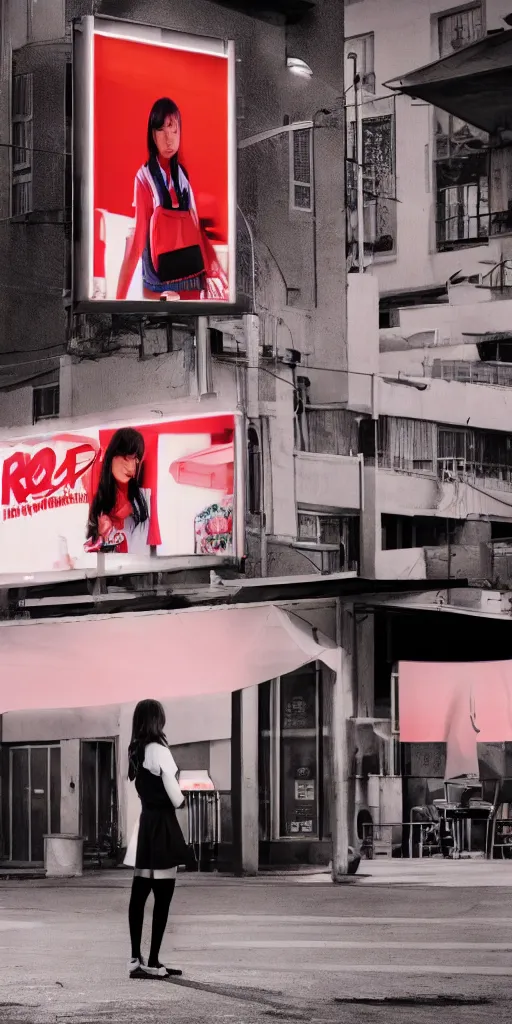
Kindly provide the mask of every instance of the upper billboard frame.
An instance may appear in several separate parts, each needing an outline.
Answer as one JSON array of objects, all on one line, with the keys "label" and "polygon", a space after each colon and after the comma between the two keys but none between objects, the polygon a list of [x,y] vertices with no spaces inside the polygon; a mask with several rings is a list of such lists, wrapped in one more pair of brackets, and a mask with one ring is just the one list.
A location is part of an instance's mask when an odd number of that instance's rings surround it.
[{"label": "upper billboard frame", "polygon": [[[181,318],[245,312],[247,303],[238,301],[236,289],[236,224],[237,214],[235,53],[233,41],[199,36],[115,19],[87,16],[74,23],[73,98],[73,302],[76,312],[154,313],[174,312]],[[134,131],[122,138],[122,156],[126,157],[125,141],[131,149],[130,158],[117,163],[114,179],[120,194],[112,210],[101,204],[105,197],[105,182],[112,165],[112,141],[101,120],[123,82],[123,55],[133,59],[132,48],[140,45],[139,66],[158,67],[153,80],[141,72],[139,78],[143,84]],[[146,167],[147,154],[145,144],[148,115],[157,106],[150,91],[177,101],[177,131],[181,134],[181,107],[188,103],[185,117],[186,158],[197,183],[198,200],[176,150],[168,162],[167,178],[160,179],[161,166]],[[141,261],[127,249],[138,250],[138,243],[132,241],[134,177],[141,193],[150,205],[143,258],[144,284],[141,279]],[[211,195],[203,193],[206,176],[201,167],[201,142],[208,129],[217,148],[217,183],[211,182]],[[107,52],[117,55],[118,82],[106,82],[102,103],[98,103],[98,84],[101,80],[101,62]],[[199,70],[217,99],[218,119],[213,118],[197,84]],[[177,212],[186,236],[181,242],[167,238],[170,231],[183,235],[181,229],[168,227],[167,210]],[[160,273],[170,255],[173,271],[164,282]],[[98,261],[105,265],[104,287],[98,288]],[[97,155],[105,149],[97,145],[98,133],[107,143],[102,162]],[[167,50],[181,56],[170,63],[167,73]],[[151,60],[150,46],[160,49],[158,60]],[[156,160],[161,151],[154,132]],[[183,262],[185,250],[192,263],[186,267]],[[130,275],[130,264],[135,258],[137,270]],[[122,287],[121,274],[127,275],[128,287]],[[154,213],[161,209],[158,231]],[[138,181],[145,166],[147,181]],[[118,173],[125,162],[127,170],[124,177]],[[188,74],[197,87],[190,89]],[[187,302],[174,300],[188,294]]]}]

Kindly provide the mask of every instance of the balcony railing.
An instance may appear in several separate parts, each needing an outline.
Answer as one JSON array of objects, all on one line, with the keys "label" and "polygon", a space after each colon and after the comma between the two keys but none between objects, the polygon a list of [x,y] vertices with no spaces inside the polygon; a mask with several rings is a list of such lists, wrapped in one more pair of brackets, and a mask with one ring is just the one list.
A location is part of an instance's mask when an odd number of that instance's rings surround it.
[{"label": "balcony railing", "polygon": [[467,383],[484,384],[496,386],[512,387],[512,364],[504,363],[495,363],[473,362],[458,360],[434,360],[433,365],[424,367],[425,375],[437,379]]},{"label": "balcony railing", "polygon": [[452,206],[448,215],[436,220],[436,237],[438,250],[447,250],[465,245],[472,245],[485,244],[491,231],[491,216],[487,213],[470,214],[463,203],[458,206]]},{"label": "balcony railing", "polygon": [[512,491],[512,466],[504,465],[479,463],[461,458],[444,456],[437,459],[439,479],[444,482],[459,480],[468,484],[479,490],[490,491],[495,490]]}]

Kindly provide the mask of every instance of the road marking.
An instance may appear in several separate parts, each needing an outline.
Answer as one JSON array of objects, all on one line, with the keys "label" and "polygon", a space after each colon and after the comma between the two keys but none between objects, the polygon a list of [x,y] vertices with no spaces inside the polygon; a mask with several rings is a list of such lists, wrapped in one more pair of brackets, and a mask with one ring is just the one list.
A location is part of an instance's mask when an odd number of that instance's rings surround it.
[{"label": "road marking", "polygon": [[499,926],[512,926],[512,918],[457,917],[453,918],[386,917],[378,918],[371,916],[359,917],[333,916],[266,915],[223,915],[173,915],[171,920],[177,923],[238,923],[245,925],[249,923],[264,924],[296,924],[348,926],[409,925],[435,926],[444,925],[456,926],[460,925]]},{"label": "road marking", "polygon": [[385,941],[379,942],[324,940],[243,940],[239,941],[220,941],[208,942],[208,948],[249,949],[330,949],[336,950],[363,949],[368,951],[389,949],[398,950],[414,950],[431,951],[440,950],[463,951],[512,951],[512,943],[492,942],[443,942]]},{"label": "road marking", "polygon": [[512,977],[512,967],[455,966],[443,965],[410,965],[339,964],[329,963],[310,964],[302,961],[298,966],[276,966],[275,962],[253,966],[238,964],[227,967],[225,962],[214,962],[209,959],[206,961],[187,961],[186,967],[209,971],[222,972],[239,975],[244,972],[259,973],[297,974],[322,972],[326,973],[408,975],[424,975],[463,976]]}]

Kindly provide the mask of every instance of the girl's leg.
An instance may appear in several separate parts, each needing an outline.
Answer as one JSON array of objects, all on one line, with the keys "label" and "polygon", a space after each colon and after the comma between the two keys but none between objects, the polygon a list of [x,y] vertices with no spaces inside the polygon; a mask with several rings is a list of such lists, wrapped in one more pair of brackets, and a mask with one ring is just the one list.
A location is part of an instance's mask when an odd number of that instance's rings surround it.
[{"label": "girl's leg", "polygon": [[152,887],[154,895],[154,904],[151,943],[150,954],[147,966],[155,968],[159,966],[159,953],[168,918],[170,906],[174,892],[175,886],[175,879],[155,879],[152,883]]},{"label": "girl's leg", "polygon": [[145,906],[151,889],[152,883],[151,879],[135,876],[133,880],[129,908],[129,923],[131,943],[131,951],[132,959],[141,960],[141,944]]}]

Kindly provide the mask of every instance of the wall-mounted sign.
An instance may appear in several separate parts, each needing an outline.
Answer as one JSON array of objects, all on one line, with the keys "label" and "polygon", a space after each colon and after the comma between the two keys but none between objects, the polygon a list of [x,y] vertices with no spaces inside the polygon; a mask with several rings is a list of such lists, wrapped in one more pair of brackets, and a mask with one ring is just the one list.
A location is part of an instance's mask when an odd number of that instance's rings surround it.
[{"label": "wall-mounted sign", "polygon": [[231,413],[174,418],[148,423],[124,423],[48,433],[0,441],[1,506],[0,511],[0,577],[90,569],[96,568],[98,556],[104,556],[106,568],[141,571],[157,568],[159,559],[195,556],[242,557],[243,538],[237,528],[237,493],[241,493],[235,443],[240,417]]}]

